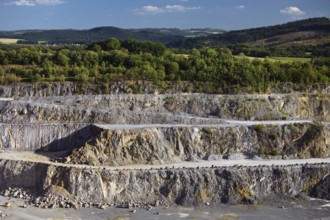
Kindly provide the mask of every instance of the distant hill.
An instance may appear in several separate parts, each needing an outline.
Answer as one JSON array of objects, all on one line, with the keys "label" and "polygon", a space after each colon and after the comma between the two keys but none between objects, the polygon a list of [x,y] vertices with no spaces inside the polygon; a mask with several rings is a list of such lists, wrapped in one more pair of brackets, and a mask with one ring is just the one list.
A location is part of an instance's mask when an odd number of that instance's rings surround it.
[{"label": "distant hill", "polygon": [[322,17],[320,18],[313,18],[290,22],[285,24],[256,28],[232,31],[227,32],[220,29],[203,28],[199,29],[155,28],[131,29],[125,29],[114,27],[98,27],[87,30],[76,30],[72,29],[60,30],[34,30],[12,31],[0,31],[0,38],[9,39],[7,38],[21,39],[18,43],[30,43],[34,44],[38,43],[61,44],[89,44],[92,42],[105,40],[109,38],[117,38],[121,40],[130,39],[162,43],[171,48],[180,48],[184,49],[199,48],[209,48],[228,47],[234,55],[243,54],[256,57],[276,56],[311,57],[319,56],[330,57],[330,22],[329,18]]},{"label": "distant hill", "polygon": [[270,46],[290,46],[293,44],[309,44],[330,43],[330,22],[329,18],[322,17],[324,18],[314,18],[290,22],[285,24],[265,27],[248,29],[243,30],[231,31],[226,33],[194,38],[184,39],[169,43],[168,46],[179,48],[191,48],[212,47],[225,46],[239,44]]},{"label": "distant hill", "polygon": [[87,44],[96,41],[104,40],[109,38],[128,39],[166,43],[181,40],[188,37],[208,36],[215,33],[223,33],[225,30],[215,29],[187,29],[185,30],[165,28],[158,29],[154,28],[140,29],[124,29],[113,27],[98,27],[87,30],[76,30],[72,29],[58,30],[32,30],[10,31],[0,31],[0,38],[10,38],[21,39],[27,43],[36,43],[41,41],[53,44],[57,43],[62,44]]},{"label": "distant hill", "polygon": [[138,33],[142,33],[157,34],[165,36],[178,36],[188,38],[195,37],[199,37],[225,33],[226,31],[221,29],[203,28],[182,29],[172,28],[147,28],[145,29],[131,29],[131,31]]}]

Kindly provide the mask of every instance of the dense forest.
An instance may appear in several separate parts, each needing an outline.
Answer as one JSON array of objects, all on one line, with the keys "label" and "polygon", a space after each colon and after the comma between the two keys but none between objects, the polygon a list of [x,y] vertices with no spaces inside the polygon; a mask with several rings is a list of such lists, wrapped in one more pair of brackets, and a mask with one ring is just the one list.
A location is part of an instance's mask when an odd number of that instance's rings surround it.
[{"label": "dense forest", "polygon": [[232,50],[233,55],[238,55],[242,53],[247,56],[256,57],[277,57],[275,56],[284,57],[330,57],[330,43],[324,43],[326,44],[310,45],[301,44],[299,45],[293,45],[289,47],[284,48],[278,47],[262,47],[258,46],[240,45],[228,45],[227,47]]},{"label": "dense forest", "polygon": [[251,87],[254,91],[261,92],[270,84],[282,82],[302,83],[308,85],[314,83],[328,83],[330,76],[330,58],[314,58],[309,62],[275,62],[269,59],[249,59],[243,56],[233,56],[231,49],[225,48],[213,49],[209,48],[188,50],[182,51],[170,49],[159,43],[144,42],[132,40],[120,40],[112,38],[107,40],[92,43],[87,46],[56,46],[0,45],[0,84],[7,84],[22,81],[36,82],[45,81],[75,81],[81,83],[91,83],[105,84],[113,81],[124,80],[142,80],[151,81],[161,86],[171,81],[212,82],[216,87],[223,88],[230,86]]}]

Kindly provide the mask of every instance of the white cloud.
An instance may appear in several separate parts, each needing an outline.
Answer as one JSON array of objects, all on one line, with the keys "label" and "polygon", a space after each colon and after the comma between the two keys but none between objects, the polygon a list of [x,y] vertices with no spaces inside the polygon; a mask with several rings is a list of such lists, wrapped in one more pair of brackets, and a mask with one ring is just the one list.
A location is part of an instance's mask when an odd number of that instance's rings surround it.
[{"label": "white cloud", "polygon": [[287,14],[291,15],[296,16],[304,15],[306,13],[297,7],[295,6],[291,6],[280,10],[281,13],[283,14]]},{"label": "white cloud", "polygon": [[14,0],[16,1],[12,0],[1,0],[0,3],[2,5],[9,5],[24,6],[35,6],[35,5],[34,1],[30,0]]},{"label": "white cloud", "polygon": [[168,5],[164,8],[169,12],[184,12],[186,9],[184,6],[180,5]]},{"label": "white cloud", "polygon": [[236,8],[241,10],[245,8],[245,6],[243,5],[238,5],[240,6],[236,6]]},{"label": "white cloud", "polygon": [[27,0],[17,0],[19,1],[14,1],[13,4],[19,6],[35,6],[35,3],[33,1]]},{"label": "white cloud", "polygon": [[156,6],[147,5],[149,6],[145,6],[140,9],[137,9],[135,10],[136,14],[142,15],[147,14],[159,14],[164,12],[163,9],[160,8]]},{"label": "white cloud", "polygon": [[57,5],[65,3],[61,0],[35,0],[36,3],[40,5]]},{"label": "white cloud", "polygon": [[180,12],[184,12],[188,10],[198,10],[202,8],[200,7],[187,7],[180,5],[167,5],[164,7],[163,8],[155,6],[147,5],[149,6],[145,6],[139,9],[135,9],[135,14],[142,15],[150,14],[153,15],[164,13]]},{"label": "white cloud", "polygon": [[202,8],[200,7],[185,7],[181,5],[167,5],[165,8],[167,12],[184,12],[188,10],[198,10]]},{"label": "white cloud", "polygon": [[23,6],[29,6],[44,5],[49,6],[56,5],[64,3],[62,0],[0,0],[0,5],[6,5]]}]

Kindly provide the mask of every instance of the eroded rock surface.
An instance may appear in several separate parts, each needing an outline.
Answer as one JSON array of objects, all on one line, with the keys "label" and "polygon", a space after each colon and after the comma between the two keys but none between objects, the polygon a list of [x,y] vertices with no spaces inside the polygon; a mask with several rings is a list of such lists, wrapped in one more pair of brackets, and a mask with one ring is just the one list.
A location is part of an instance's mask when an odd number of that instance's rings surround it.
[{"label": "eroded rock surface", "polygon": [[99,134],[87,141],[83,147],[74,149],[69,157],[70,163],[78,164],[101,165],[105,165],[114,166],[132,164],[163,164],[190,160],[191,158],[202,159],[207,159],[213,155],[217,155],[221,158],[227,158],[231,155],[239,153],[249,156],[255,155],[268,156],[278,156],[288,158],[323,158],[330,157],[330,127],[320,124],[304,123],[306,124],[300,124],[257,126],[200,127],[158,128],[126,129],[106,129],[100,132]]},{"label": "eroded rock surface", "polygon": [[[330,168],[329,164],[307,165],[273,166],[246,167],[244,166],[212,168],[184,169],[136,170],[109,170],[101,168],[83,168],[56,166],[52,165],[1,160],[1,186],[5,187],[4,183],[11,186],[29,188],[37,186],[40,192],[54,186],[61,187],[65,193],[67,197],[75,198],[76,201],[88,201],[94,203],[105,203],[120,204],[124,202],[147,203],[154,204],[158,201],[164,204],[197,205],[208,203],[214,204],[225,203],[237,204],[238,203],[251,204],[261,201],[274,199],[280,197],[294,197],[303,192],[307,193],[314,189],[315,184],[322,182],[324,177],[328,174]],[[20,181],[16,181],[18,177]]]}]

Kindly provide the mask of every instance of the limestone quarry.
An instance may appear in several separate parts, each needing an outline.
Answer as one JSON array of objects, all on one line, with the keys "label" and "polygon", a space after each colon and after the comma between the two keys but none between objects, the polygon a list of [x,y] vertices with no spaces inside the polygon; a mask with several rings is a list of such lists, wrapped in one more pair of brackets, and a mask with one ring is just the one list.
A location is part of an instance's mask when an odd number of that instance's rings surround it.
[{"label": "limestone quarry", "polygon": [[325,87],[317,91],[311,90],[304,92],[234,95],[193,94],[176,92],[160,94],[156,91],[143,90],[144,94],[126,94],[119,85],[111,87],[108,93],[96,94],[92,89],[80,94],[70,85],[55,83],[47,87],[32,87],[28,85],[4,86],[0,88],[0,190],[8,196],[22,196],[37,206],[46,208],[57,207],[86,207],[96,204],[105,207],[115,205],[123,206],[178,205],[195,206],[226,203],[233,204],[251,204],[281,198],[292,198],[303,194],[321,199],[330,199],[330,99],[329,88]]}]

